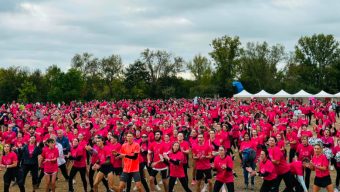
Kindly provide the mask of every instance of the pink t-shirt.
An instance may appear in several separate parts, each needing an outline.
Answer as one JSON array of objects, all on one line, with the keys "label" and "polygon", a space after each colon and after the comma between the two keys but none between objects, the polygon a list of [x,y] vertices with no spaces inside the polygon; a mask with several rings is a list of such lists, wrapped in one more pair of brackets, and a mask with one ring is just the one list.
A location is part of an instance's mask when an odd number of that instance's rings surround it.
[{"label": "pink t-shirt", "polygon": [[295,161],[291,163],[290,164],[290,170],[293,175],[303,176],[303,168],[302,161]]},{"label": "pink t-shirt", "polygon": [[86,151],[84,146],[78,146],[76,147],[72,147],[70,151],[72,157],[76,157],[81,156],[81,159],[79,160],[74,160],[73,162],[73,166],[79,168],[86,167]]},{"label": "pink t-shirt", "polygon": [[[150,143],[148,151],[153,154],[153,158],[152,162],[156,162],[160,161],[160,156],[158,155],[163,155],[164,152],[166,152],[164,147],[163,142],[155,142],[157,141]],[[154,169],[160,169],[158,170],[165,169],[167,167],[165,163],[161,162],[155,165]]]},{"label": "pink t-shirt", "polygon": [[279,164],[277,165],[275,165],[276,171],[277,169],[277,174],[280,175],[287,173],[290,169],[289,165],[286,160],[283,153],[282,152],[279,147],[276,146],[268,149],[269,155],[272,161],[273,160],[279,161]]},{"label": "pink t-shirt", "polygon": [[299,144],[297,148],[297,151],[296,151],[298,154],[298,160],[301,161],[305,158],[308,158],[310,161],[311,159],[314,154],[314,150],[313,146],[309,145],[305,146],[303,144]]},{"label": "pink t-shirt", "polygon": [[[111,153],[111,156],[110,161],[113,167],[116,168],[121,168],[122,166],[122,159],[118,158],[116,160],[116,157]],[[107,146],[111,152],[114,151],[119,152],[120,152],[121,148],[121,144],[117,142],[118,143],[111,144],[113,143],[108,144],[108,146]]]},{"label": "pink t-shirt", "polygon": [[252,149],[256,150],[256,146],[253,144],[255,143],[250,140],[246,141],[243,141],[241,142],[240,151],[242,151],[248,148],[252,148]]},{"label": "pink t-shirt", "polygon": [[270,174],[268,175],[262,179],[266,180],[270,180],[269,181],[276,179],[277,175],[277,174],[274,164],[268,159],[265,161],[261,161],[259,164],[259,172],[263,174],[267,172],[268,173]]},{"label": "pink t-shirt", "polygon": [[49,147],[45,147],[42,152],[42,156],[44,160],[50,160],[55,159],[55,161],[46,161],[43,163],[44,171],[44,172],[49,173],[54,173],[58,171],[58,168],[57,159],[59,156],[59,152],[57,148],[55,147],[51,149]]},{"label": "pink t-shirt", "polygon": [[216,180],[225,183],[229,183],[234,182],[234,178],[233,173],[232,171],[226,171],[228,170],[221,168],[224,167],[233,169],[233,162],[231,157],[227,155],[227,156],[222,159],[220,156],[216,156],[214,160],[214,166],[217,172],[216,176]]},{"label": "pink t-shirt", "polygon": [[173,177],[181,178],[185,177],[184,169],[183,167],[183,163],[185,159],[183,152],[179,151],[175,153],[170,152],[169,155],[168,153],[169,158],[175,161],[179,160],[180,162],[180,164],[178,165],[176,165],[170,162],[170,176]]},{"label": "pink t-shirt", "polygon": [[212,151],[208,144],[202,144],[204,145],[197,144],[197,146],[196,144],[192,150],[193,155],[194,155],[198,157],[198,159],[196,159],[196,163],[195,166],[197,170],[206,170],[211,168],[210,163],[210,159],[205,158],[201,159],[199,159],[203,156],[211,156],[211,153]]},{"label": "pink t-shirt", "polygon": [[324,154],[322,154],[318,156],[316,155],[314,155],[311,161],[314,165],[315,166],[321,166],[326,167],[326,170],[325,171],[321,171],[320,169],[315,168],[316,176],[317,177],[322,178],[320,177],[324,177],[330,175],[330,173],[328,169],[329,163],[328,159],[327,158]]},{"label": "pink t-shirt", "polygon": [[6,165],[10,165],[14,163],[16,161],[17,163],[18,159],[18,158],[15,152],[10,152],[6,155],[3,155],[1,160],[1,164]]},{"label": "pink t-shirt", "polygon": [[29,144],[28,143],[28,148],[29,156],[32,157],[35,147],[34,143],[33,145]]}]

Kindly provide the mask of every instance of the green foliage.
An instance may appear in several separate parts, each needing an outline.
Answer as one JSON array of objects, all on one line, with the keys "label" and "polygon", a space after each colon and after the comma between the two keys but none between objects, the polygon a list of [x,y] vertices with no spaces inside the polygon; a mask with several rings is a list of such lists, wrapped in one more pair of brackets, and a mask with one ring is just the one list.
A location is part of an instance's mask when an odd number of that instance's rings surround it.
[{"label": "green foliage", "polygon": [[218,87],[218,93],[222,96],[232,95],[233,92],[232,81],[235,80],[237,74],[238,62],[240,56],[241,50],[241,43],[238,36],[234,37],[224,36],[223,37],[214,39],[211,44],[213,51],[209,53],[215,63],[216,67],[215,82]]},{"label": "green foliage", "polygon": [[265,42],[261,43],[247,43],[247,45],[242,51],[240,62],[240,80],[250,93],[255,93],[263,89],[267,91],[272,93],[276,92],[280,90],[280,79],[281,77],[278,72],[277,67],[279,62],[283,61],[285,53],[284,52],[284,47],[280,45],[275,45],[271,47]]},{"label": "green foliage", "polygon": [[295,51],[292,60],[291,64],[287,65],[287,74],[296,75],[295,79],[294,79],[289,82],[287,82],[289,85],[294,84],[299,85],[298,88],[303,88],[310,92],[315,93],[322,90],[333,92],[339,91],[339,84],[338,75],[339,70],[338,66],[340,57],[340,51],[339,42],[335,39],[333,35],[316,34],[310,37],[301,37],[295,47]]},{"label": "green foliage", "polygon": [[31,82],[28,82],[27,80],[22,83],[21,88],[19,88],[19,97],[18,99],[20,102],[27,103],[30,101],[34,101],[36,97],[37,89],[35,85]]},{"label": "green foliage", "polygon": [[[241,81],[245,89],[253,93],[263,89],[271,93],[283,89],[290,93],[294,93],[302,89],[314,93],[324,90],[331,93],[340,92],[340,48],[339,43],[333,35],[316,34],[312,36],[301,37],[297,42],[294,52],[287,54],[282,45],[270,45],[266,42],[249,42],[242,45],[239,37],[222,36],[213,40],[211,44],[212,50],[209,54],[211,59],[200,54],[194,56],[189,62],[185,62],[182,57],[176,56],[169,52],[161,50],[153,50],[145,49],[138,58],[124,69],[123,62],[120,55],[113,54],[107,57],[98,58],[90,53],[76,54],[71,61],[71,68],[64,72],[56,65],[52,65],[44,72],[37,70],[31,72],[26,69],[18,67],[0,68],[0,103],[9,103],[15,100],[26,103],[31,102],[45,102],[50,101],[55,102],[78,100],[91,100],[95,99],[106,100],[156,98],[180,98],[184,97],[191,98],[198,96],[202,97],[227,96],[235,94],[231,83],[235,80]],[[179,75],[185,68],[194,76],[194,80],[184,79]]]},{"label": "green foliage", "polygon": [[125,86],[128,91],[128,95],[132,98],[137,99],[146,98],[148,95],[150,79],[150,75],[147,70],[146,67],[145,63],[144,63],[139,60],[138,60],[131,64],[129,65],[124,74],[125,75],[124,84]]}]

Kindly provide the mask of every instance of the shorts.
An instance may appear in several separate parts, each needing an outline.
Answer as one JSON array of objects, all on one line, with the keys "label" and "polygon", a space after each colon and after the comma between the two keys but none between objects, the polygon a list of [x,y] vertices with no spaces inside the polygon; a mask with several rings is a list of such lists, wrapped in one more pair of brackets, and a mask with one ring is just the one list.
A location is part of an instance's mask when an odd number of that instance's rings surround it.
[{"label": "shorts", "polygon": [[101,166],[98,171],[102,173],[106,176],[110,173],[112,172],[113,168],[111,164],[109,165],[101,165]]},{"label": "shorts", "polygon": [[140,173],[138,172],[133,172],[129,173],[125,172],[122,172],[120,176],[120,181],[127,183],[127,182],[130,178],[130,181],[132,177],[135,182],[140,182],[141,180]]},{"label": "shorts", "polygon": [[159,171],[161,173],[161,178],[163,179],[167,179],[168,178],[168,174],[167,169],[163,170],[160,171],[152,169],[150,173],[149,174],[150,176],[155,177],[156,177],[156,176],[158,173]]},{"label": "shorts", "polygon": [[58,172],[44,172],[45,175],[53,175],[57,173]]},{"label": "shorts", "polygon": [[205,170],[196,170],[196,180],[202,180],[204,178],[208,179],[212,179],[212,176],[211,169],[207,169]]},{"label": "shorts", "polygon": [[330,175],[323,177],[315,177],[314,181],[314,185],[318,186],[319,187],[324,188],[331,184],[332,184]]},{"label": "shorts", "polygon": [[118,168],[113,167],[112,171],[114,175],[118,175],[118,176],[122,174],[123,168],[121,167],[116,167]]}]

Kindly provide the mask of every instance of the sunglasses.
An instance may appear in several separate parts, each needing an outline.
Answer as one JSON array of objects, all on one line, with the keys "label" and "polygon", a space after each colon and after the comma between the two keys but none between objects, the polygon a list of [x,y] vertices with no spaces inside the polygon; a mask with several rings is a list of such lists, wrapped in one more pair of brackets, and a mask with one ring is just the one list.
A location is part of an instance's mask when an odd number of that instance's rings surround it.
[{"label": "sunglasses", "polygon": [[142,138],[147,138],[147,136],[142,136]]}]

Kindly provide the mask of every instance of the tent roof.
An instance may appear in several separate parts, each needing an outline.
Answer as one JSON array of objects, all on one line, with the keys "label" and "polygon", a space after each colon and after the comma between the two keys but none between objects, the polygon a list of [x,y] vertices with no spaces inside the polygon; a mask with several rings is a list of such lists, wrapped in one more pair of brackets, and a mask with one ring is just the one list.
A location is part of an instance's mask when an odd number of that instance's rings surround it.
[{"label": "tent roof", "polygon": [[273,95],[263,90],[261,90],[261,91],[253,95],[254,97],[261,98],[273,97]]},{"label": "tent roof", "polygon": [[307,97],[305,98],[309,97],[312,97],[313,95],[303,90],[300,90],[300,91],[292,95],[292,97]]},{"label": "tent roof", "polygon": [[335,94],[334,93],[333,97],[340,98],[340,92]]},{"label": "tent roof", "polygon": [[333,97],[333,95],[326,92],[322,90],[320,92],[314,95],[313,96],[313,97],[320,98],[324,98]]},{"label": "tent roof", "polygon": [[248,98],[253,97],[253,94],[250,93],[245,90],[241,91],[240,93],[233,95],[233,97],[238,98]]},{"label": "tent roof", "polygon": [[292,94],[290,94],[283,90],[280,90],[279,92],[273,95],[273,97],[280,98],[287,98],[292,97]]}]

